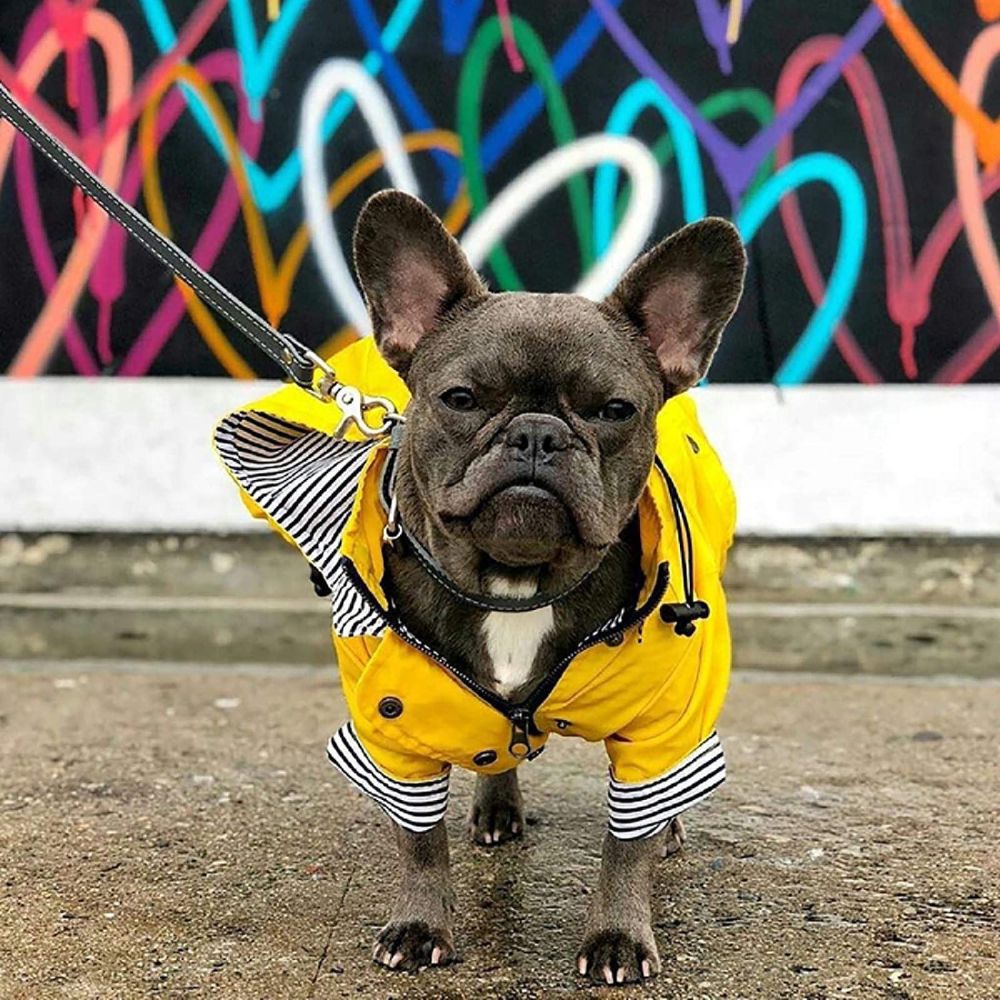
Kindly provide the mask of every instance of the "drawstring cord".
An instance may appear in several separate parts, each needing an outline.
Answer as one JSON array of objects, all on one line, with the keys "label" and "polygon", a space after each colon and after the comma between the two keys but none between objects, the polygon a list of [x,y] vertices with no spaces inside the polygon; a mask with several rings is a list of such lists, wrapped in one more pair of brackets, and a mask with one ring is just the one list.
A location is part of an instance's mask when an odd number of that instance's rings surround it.
[{"label": "drawstring cord", "polygon": [[710,608],[706,601],[696,600],[694,578],[694,553],[693,538],[688,518],[676,486],[662,462],[657,456],[656,464],[666,484],[676,525],[681,566],[681,573],[684,603],[664,603],[660,609],[660,618],[667,623],[673,623],[676,634],[690,638],[696,631],[695,620],[709,618]]}]

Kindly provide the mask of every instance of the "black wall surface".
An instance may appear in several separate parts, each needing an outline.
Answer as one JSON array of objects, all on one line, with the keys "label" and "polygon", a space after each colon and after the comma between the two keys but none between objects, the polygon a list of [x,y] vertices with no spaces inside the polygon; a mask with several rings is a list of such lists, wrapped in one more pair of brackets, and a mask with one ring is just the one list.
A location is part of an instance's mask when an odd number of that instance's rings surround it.
[{"label": "black wall surface", "polygon": [[[412,156],[422,196],[443,215],[472,176],[468,164],[485,160],[485,186],[491,196],[569,137],[603,132],[620,96],[652,70],[635,66],[636,44],[623,40],[622,26],[695,105],[729,90],[763,107],[774,102],[780,77],[804,46],[824,35],[835,41],[868,25],[872,36],[846,64],[854,81],[871,78],[857,94],[839,72],[825,89],[814,74],[817,97],[793,132],[794,154],[817,172],[798,197],[822,276],[860,251],[860,265],[831,314],[811,323],[811,354],[799,344],[816,308],[798,267],[802,255],[774,209],[749,241],[752,268],[747,293],[712,370],[712,381],[873,381],[1000,381],[1000,340],[989,296],[1000,306],[1000,271],[990,237],[974,257],[968,237],[979,213],[1000,224],[1000,199],[972,198],[960,212],[953,146],[956,129],[965,129],[929,82],[927,63],[907,53],[874,4],[777,0],[740,4],[734,44],[716,49],[707,38],[731,13],[710,0],[511,1],[516,33],[510,53],[496,47],[489,59],[481,96],[468,86],[498,10],[489,0],[374,0],[281,0],[281,21],[269,23],[265,0],[102,0],[89,15],[68,5],[7,0],[0,6],[0,79],[7,83],[50,50],[56,56],[40,85],[29,87],[69,132],[90,133],[79,146],[99,155],[115,137],[102,132],[110,71],[131,62],[127,149],[138,176],[151,170],[140,154],[139,116],[157,111],[149,85],[179,52],[164,34],[201,18],[206,24],[187,57],[196,67],[229,66],[236,81],[213,85],[230,121],[249,92],[260,91],[258,165],[268,175],[295,152],[304,93],[318,66],[333,56],[361,60],[387,96],[403,133],[459,130],[462,105],[479,124],[480,141],[464,128],[465,159],[419,151]],[[16,154],[0,164],[0,372],[173,375],[276,374],[234,331],[222,331],[248,367],[210,346],[187,314],[161,324],[154,338],[147,325],[172,285],[170,278],[133,243],[124,250],[124,283],[115,290],[116,257],[106,248],[97,265],[70,257],[83,249],[70,187],[40,156]],[[191,113],[185,110],[170,133],[152,145],[175,239],[192,249],[231,171]],[[581,273],[578,233],[566,185],[559,185],[519,221],[505,245],[526,288],[570,290]],[[988,65],[1000,43],[989,0],[912,0],[904,8],[947,72],[958,78],[965,62]],[[324,345],[344,324],[311,253],[306,253],[280,323],[312,346]],[[219,226],[221,249],[210,270],[256,309],[272,280],[254,263],[243,222],[235,210]],[[733,154],[718,160],[699,138],[707,212],[732,217],[752,210],[753,194],[734,181]],[[276,258],[305,219],[300,185],[292,183],[281,198],[257,186],[254,198]],[[325,168],[331,184],[374,146],[364,119],[354,110],[326,144]],[[692,181],[672,158],[661,166],[664,193],[652,233],[662,235],[682,224]],[[511,66],[541,48],[555,62],[549,107],[531,107],[532,69]],[[333,217],[345,245],[359,204],[388,180],[379,170],[350,193]],[[393,52],[372,53],[364,29],[392,18],[412,20]],[[1000,137],[987,131],[984,119],[1000,110],[1000,84],[988,73],[978,127],[986,160]],[[761,125],[739,109],[717,120],[719,131],[737,146],[749,142]],[[651,108],[640,113],[632,133],[663,155],[664,116]],[[910,268],[936,226],[945,236],[940,268]],[[83,276],[81,293],[61,303],[50,285],[69,260],[70,273]],[[864,198],[846,206],[827,182],[834,175]],[[902,261],[898,276],[887,282],[887,239],[894,240]],[[905,314],[925,296],[926,316],[908,333]],[[862,121],[879,122],[885,124],[872,149]],[[140,188],[132,200],[147,214],[151,206]],[[595,177],[582,175],[588,205]],[[88,28],[111,48],[83,40]],[[489,264],[484,267],[494,287],[504,287]],[[603,18],[620,18],[617,39]],[[592,226],[581,237],[592,246]]]}]

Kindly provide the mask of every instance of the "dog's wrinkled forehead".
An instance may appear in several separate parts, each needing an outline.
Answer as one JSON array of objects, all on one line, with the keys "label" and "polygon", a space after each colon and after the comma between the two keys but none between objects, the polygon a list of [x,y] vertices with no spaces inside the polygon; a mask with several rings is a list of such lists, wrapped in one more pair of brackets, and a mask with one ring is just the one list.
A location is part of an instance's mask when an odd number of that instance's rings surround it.
[{"label": "dog's wrinkled forehead", "polygon": [[654,354],[643,341],[626,330],[594,302],[572,294],[516,293],[495,294],[462,311],[445,324],[440,332],[428,336],[415,355],[410,378],[418,390],[424,380],[439,382],[465,378],[473,383],[497,387],[508,385],[522,396],[552,396],[571,385],[613,391],[642,373],[652,390],[660,383]]}]

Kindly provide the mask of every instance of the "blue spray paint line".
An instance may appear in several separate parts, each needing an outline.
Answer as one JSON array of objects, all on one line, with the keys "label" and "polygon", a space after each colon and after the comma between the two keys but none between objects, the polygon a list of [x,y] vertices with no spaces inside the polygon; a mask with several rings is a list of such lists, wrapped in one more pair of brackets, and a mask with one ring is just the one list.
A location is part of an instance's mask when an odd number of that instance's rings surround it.
[{"label": "blue spray paint line", "polygon": [[438,0],[439,14],[442,27],[442,47],[448,55],[460,55],[465,49],[484,0]]},{"label": "blue spray paint line", "polygon": [[[412,128],[416,130],[431,130],[438,127],[425,109],[396,60],[383,44],[380,27],[368,0],[350,0],[351,10],[365,42],[381,59],[385,77],[395,97]],[[430,151],[442,174],[444,200],[449,201],[454,198],[462,179],[462,171],[460,159],[451,153],[438,149]]]},{"label": "blue spray paint line", "polygon": [[827,352],[833,340],[837,324],[845,314],[856,288],[866,239],[867,205],[863,187],[855,171],[842,158],[826,153],[813,153],[800,157],[764,182],[751,199],[744,204],[735,220],[745,244],[749,242],[786,193],[814,180],[830,184],[840,203],[842,213],[837,254],[825,295],[797,342],[778,370],[775,380],[778,385],[799,385],[809,380]]},{"label": "blue spray paint line", "polygon": [[[696,136],[689,122],[663,91],[648,79],[641,79],[629,86],[618,98],[608,118],[605,132],[614,135],[628,135],[642,111],[653,106],[663,117],[673,141],[679,174],[685,222],[691,222],[704,217],[707,211],[702,168]],[[615,204],[620,167],[616,163],[606,162],[597,167],[594,183],[593,202],[594,227],[593,232],[595,257],[601,258],[610,243],[616,226]]]}]

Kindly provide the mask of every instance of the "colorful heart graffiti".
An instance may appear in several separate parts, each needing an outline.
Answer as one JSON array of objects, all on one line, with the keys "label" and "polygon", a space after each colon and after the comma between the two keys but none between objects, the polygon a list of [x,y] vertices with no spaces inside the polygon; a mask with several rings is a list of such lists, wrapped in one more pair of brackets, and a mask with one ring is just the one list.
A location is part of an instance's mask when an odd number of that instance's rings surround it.
[{"label": "colorful heart graffiti", "polygon": [[[1000,265],[984,204],[1000,185],[1000,124],[982,106],[983,79],[995,56],[990,26],[981,29],[958,73],[943,65],[915,12],[892,0],[874,0],[855,14],[840,16],[844,34],[806,39],[780,71],[773,113],[767,93],[745,87],[718,91],[697,101],[654,56],[656,32],[639,35],[630,27],[644,16],[639,0],[593,0],[552,50],[533,27],[538,13],[494,0],[495,15],[479,0],[424,5],[423,0],[398,0],[380,25],[370,0],[344,0],[342,11],[362,44],[360,63],[369,80],[381,79],[394,115],[418,129],[374,150],[350,167],[351,177],[371,176],[393,146],[394,177],[402,177],[399,149],[429,151],[455,219],[464,203],[480,219],[511,181],[536,175],[503,164],[539,141],[536,118],[548,114],[551,153],[579,142],[570,80],[596,51],[633,75],[599,91],[611,110],[603,117],[605,135],[628,136],[655,112],[666,133],[651,149],[660,164],[675,160],[681,216],[689,220],[715,209],[717,185],[702,163],[711,163],[748,241],[777,207],[814,313],[801,334],[783,331],[782,383],[810,379],[834,342],[857,379],[899,378],[868,330],[856,336],[846,322],[867,240],[867,203],[857,173],[831,149],[793,158],[793,135],[840,78],[855,97],[872,162],[886,272],[885,314],[899,331],[900,371],[911,379],[924,373],[928,318],[939,295],[934,279],[957,236],[965,233],[987,306],[1000,313]],[[271,252],[268,216],[287,215],[307,161],[319,162],[357,102],[350,88],[332,101],[306,144],[263,156],[271,98],[303,36],[310,0],[285,0],[271,24],[256,19],[254,0],[202,0],[176,29],[172,0],[141,0],[137,8],[160,55],[132,83],[130,45],[113,14],[88,0],[47,0],[32,13],[21,36],[16,69],[0,54],[0,76],[78,153],[134,202],[143,190],[146,209],[168,230],[171,222],[157,167],[161,143],[191,142],[188,126],[166,140],[187,110],[224,171],[194,252],[205,264],[238,249],[230,234],[242,214],[260,306],[276,322],[288,312],[293,282],[313,236],[328,285],[339,274],[338,308],[361,326],[364,317],[328,217],[345,176],[307,186],[312,208],[278,261]],[[10,372],[20,375],[43,372],[61,340],[76,371],[139,374],[149,370],[187,311],[227,372],[251,374],[242,352],[195,303],[172,289],[126,346],[111,319],[129,293],[126,241],[76,195],[63,204],[75,207],[76,235],[66,257],[47,233],[60,211],[40,190],[32,153],[0,126],[0,179],[12,159],[23,228],[46,301],[12,360]],[[876,72],[859,52],[883,23],[902,52],[954,119],[954,171],[957,193],[917,249],[913,245],[902,171]],[[604,261],[629,203],[628,188],[619,190],[619,166],[612,160],[597,164],[594,179],[567,171],[551,184],[566,187],[584,272]],[[695,0],[689,11],[724,75],[734,72],[735,40],[742,28],[774,14],[749,0]],[[427,114],[427,65],[413,56],[428,44],[429,29],[447,55],[462,55],[457,105],[461,146]],[[799,190],[816,182],[832,190],[840,208],[839,235],[828,277],[822,275],[799,201]],[[987,320],[950,359],[935,356],[936,378],[970,377],[998,348],[996,320]],[[65,55],[67,117],[38,90],[41,79]],[[206,84],[184,67],[186,58],[229,27],[233,47],[201,55]],[[502,287],[520,287],[521,278],[505,248],[497,244],[489,257]],[[211,88],[224,80],[235,90],[239,112],[235,135]],[[82,330],[73,313],[86,288],[98,306],[94,331]],[[968,9],[984,22],[1000,17],[996,0],[976,0]],[[88,36],[105,52],[113,94],[106,91]],[[551,170],[583,160],[532,153]],[[139,147],[128,158],[129,126],[142,115]],[[490,92],[495,80],[514,95],[506,104]],[[524,59],[533,79],[522,84],[515,77]],[[750,111],[756,131],[734,115]],[[494,59],[502,45],[509,60]]]}]

